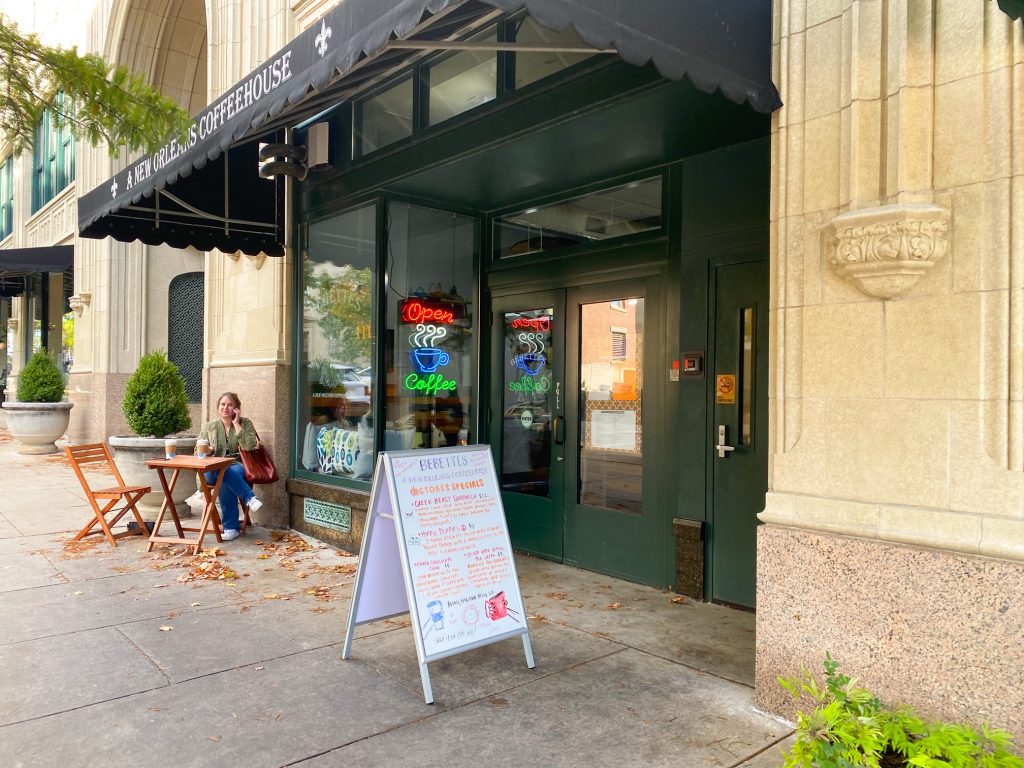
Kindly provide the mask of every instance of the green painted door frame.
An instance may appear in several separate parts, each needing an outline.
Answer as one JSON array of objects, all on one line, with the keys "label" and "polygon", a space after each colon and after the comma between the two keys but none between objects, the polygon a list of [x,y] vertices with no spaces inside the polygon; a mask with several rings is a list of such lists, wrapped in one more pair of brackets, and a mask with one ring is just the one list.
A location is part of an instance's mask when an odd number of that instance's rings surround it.
[{"label": "green painted door frame", "polygon": [[[667,249],[664,243],[601,251],[587,257],[557,260],[524,258],[518,265],[489,273],[490,304],[489,367],[484,385],[489,393],[487,432],[501,475],[505,429],[516,431],[518,414],[509,412],[504,396],[507,364],[503,338],[506,313],[553,307],[555,359],[552,386],[558,390],[551,417],[563,418],[561,442],[551,441],[551,491],[542,497],[512,492],[503,494],[514,547],[537,555],[640,582],[661,586],[671,585],[674,571],[666,542],[671,538],[672,502],[676,491],[668,448],[671,426],[664,418],[668,389],[661,369],[666,357]],[[579,412],[581,407],[579,361],[581,305],[631,297],[644,298],[643,413],[643,514],[637,515],[579,504],[577,491],[580,456]],[[554,287],[548,290],[532,290],[540,281]]]},{"label": "green painted door frame", "polygon": [[765,258],[754,261],[726,261],[712,264],[709,297],[713,297],[711,327],[713,356],[709,366],[708,387],[709,422],[707,435],[709,504],[708,546],[709,572],[708,595],[713,601],[754,608],[756,595],[756,546],[757,514],[763,510],[768,472],[768,262]]},{"label": "green painted door frame", "polygon": [[[562,561],[564,520],[563,505],[565,443],[564,434],[555,434],[556,427],[564,423],[565,335],[565,290],[519,293],[496,299],[491,304],[489,400],[487,431],[498,471],[504,507],[514,546],[518,549],[546,558]],[[532,378],[513,365],[509,352],[510,321],[521,317],[549,321],[545,369]],[[547,382],[542,392],[528,392],[523,389],[510,390],[510,386],[521,386],[522,380],[530,383]]]},{"label": "green painted door frame", "polygon": [[[565,472],[565,529],[564,562],[642,583],[659,585],[664,583],[665,564],[660,555],[660,535],[671,524],[659,502],[671,481],[655,459],[661,453],[657,448],[670,426],[663,421],[657,362],[663,358],[664,333],[662,278],[652,277],[576,287],[567,292],[566,397],[567,426]],[[583,379],[583,336],[585,331],[582,313],[584,305],[599,305],[619,300],[642,300],[643,347],[640,376],[640,463],[632,466],[631,473],[640,472],[640,505],[638,510],[623,511],[610,499],[603,504],[587,503],[584,498],[584,439],[585,383]],[[600,490],[614,491],[617,481],[613,478],[594,482]],[[597,426],[591,417],[591,431]]]}]

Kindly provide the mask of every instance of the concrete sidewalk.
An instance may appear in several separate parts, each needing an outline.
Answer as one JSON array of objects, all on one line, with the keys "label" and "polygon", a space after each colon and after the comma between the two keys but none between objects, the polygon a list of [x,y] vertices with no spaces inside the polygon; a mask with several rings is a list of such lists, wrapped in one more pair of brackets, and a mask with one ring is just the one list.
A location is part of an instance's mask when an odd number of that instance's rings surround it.
[{"label": "concrete sidewalk", "polygon": [[339,658],[357,558],[292,533],[256,529],[204,557],[192,558],[165,547],[148,554],[141,538],[122,539],[119,546],[66,544],[90,516],[83,496],[64,458],[20,456],[4,430],[0,430],[0,746],[0,767],[222,766],[368,766],[653,766],[778,768],[789,727],[753,709],[753,615],[687,600],[677,604],[668,593],[527,557],[517,558],[537,666],[527,670],[520,640],[511,640],[430,664],[436,704],[424,705],[411,630],[405,621],[385,620],[359,629],[349,662]]}]

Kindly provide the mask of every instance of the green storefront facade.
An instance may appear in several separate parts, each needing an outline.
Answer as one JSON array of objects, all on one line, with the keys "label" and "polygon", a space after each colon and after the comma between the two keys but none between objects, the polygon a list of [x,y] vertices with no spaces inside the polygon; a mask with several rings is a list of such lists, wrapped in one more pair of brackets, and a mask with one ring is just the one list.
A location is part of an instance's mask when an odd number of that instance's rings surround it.
[{"label": "green storefront facade", "polygon": [[[291,527],[358,552],[376,453],[482,442],[492,445],[513,542],[521,551],[711,600],[752,607],[755,599],[755,532],[767,485],[769,114],[778,103],[767,74],[771,12],[703,4],[703,19],[673,10],[673,23],[728,35],[727,13],[744,31],[716,56],[750,59],[743,40],[758,39],[759,89],[726,68],[687,69],[679,42],[653,45],[652,62],[638,56],[636,39],[599,44],[600,19],[549,17],[554,1],[532,16],[512,3],[467,3],[423,16],[372,55],[346,59],[318,90],[296,91],[261,128],[231,128],[230,114],[248,106],[252,89],[317,77],[331,41],[343,38],[349,1],[294,41],[313,43],[308,66],[289,48],[233,91],[233,106],[213,105],[198,117],[196,136],[127,178],[136,185],[165,185],[179,199],[207,211],[209,179],[224,179],[225,206],[204,230],[168,201],[147,207],[144,189],[128,206],[114,187],[80,207],[84,234],[167,243],[270,253],[290,251],[293,266],[290,466],[287,479]],[[221,122],[236,133],[213,159],[208,140]],[[118,207],[139,219],[127,230],[112,214]],[[205,150],[208,159],[188,165],[189,155]],[[620,17],[608,29],[630,28]]]}]

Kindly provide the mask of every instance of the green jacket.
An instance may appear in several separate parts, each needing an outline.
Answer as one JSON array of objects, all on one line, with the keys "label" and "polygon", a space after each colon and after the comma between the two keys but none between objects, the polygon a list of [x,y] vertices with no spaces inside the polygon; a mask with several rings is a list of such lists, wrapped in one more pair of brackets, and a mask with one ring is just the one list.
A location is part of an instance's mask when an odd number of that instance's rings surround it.
[{"label": "green jacket", "polygon": [[[203,426],[199,433],[198,438],[205,438],[209,441],[212,455],[220,457],[228,455],[229,437],[235,437],[235,429],[233,424],[226,433],[222,422],[219,418],[209,422]],[[255,449],[257,442],[257,434],[251,420],[245,417],[241,417],[242,432],[237,436],[238,447],[247,450]]]}]

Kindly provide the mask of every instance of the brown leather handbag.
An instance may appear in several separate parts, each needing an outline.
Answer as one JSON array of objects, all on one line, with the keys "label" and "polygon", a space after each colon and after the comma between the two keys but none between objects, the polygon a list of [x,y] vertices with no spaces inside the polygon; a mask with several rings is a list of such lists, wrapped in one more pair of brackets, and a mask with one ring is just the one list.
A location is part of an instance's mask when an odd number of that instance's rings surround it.
[{"label": "brown leather handbag", "polygon": [[239,456],[244,468],[246,481],[251,485],[260,484],[267,484],[275,482],[279,479],[276,468],[270,455],[257,433],[257,439],[256,446],[250,450],[243,449],[239,445]]}]

